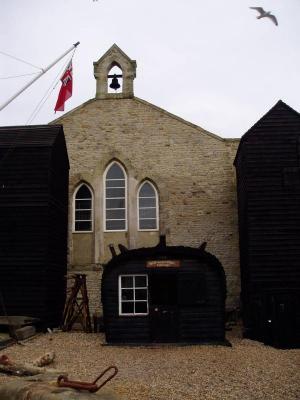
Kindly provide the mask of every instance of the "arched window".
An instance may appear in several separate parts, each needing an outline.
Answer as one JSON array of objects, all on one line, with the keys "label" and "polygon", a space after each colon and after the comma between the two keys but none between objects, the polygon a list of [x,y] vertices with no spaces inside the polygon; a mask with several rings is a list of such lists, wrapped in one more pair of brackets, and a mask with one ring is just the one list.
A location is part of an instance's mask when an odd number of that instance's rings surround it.
[{"label": "arched window", "polygon": [[138,230],[158,230],[158,222],[159,218],[158,211],[158,195],[156,190],[152,183],[146,180],[140,187],[138,194]]},{"label": "arched window", "polygon": [[105,213],[104,217],[105,223],[105,231],[123,231],[127,230],[127,220],[126,216],[127,204],[127,181],[126,174],[122,166],[118,162],[113,162],[108,168],[105,177],[105,208],[104,206]]},{"label": "arched window", "polygon": [[86,184],[81,184],[75,193],[74,202],[74,232],[91,232],[93,229],[93,198],[92,193],[90,189]]}]

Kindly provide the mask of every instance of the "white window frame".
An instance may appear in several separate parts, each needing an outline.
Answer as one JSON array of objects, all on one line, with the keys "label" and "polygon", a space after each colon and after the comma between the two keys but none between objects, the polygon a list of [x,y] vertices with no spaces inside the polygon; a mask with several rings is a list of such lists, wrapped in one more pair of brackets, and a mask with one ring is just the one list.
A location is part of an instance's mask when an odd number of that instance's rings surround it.
[{"label": "white window frame", "polygon": [[[76,189],[73,196],[73,216],[72,233],[90,233],[94,231],[94,196],[93,191],[90,186],[86,183],[82,182]],[[91,212],[91,220],[85,220],[87,221],[91,221],[91,229],[89,230],[76,230],[76,197],[77,193],[80,189],[82,186],[86,186],[89,190],[91,194],[91,199],[79,199],[82,200],[91,200],[91,209],[82,209],[82,211],[86,211],[90,210]]]},{"label": "white window frame", "polygon": [[[103,194],[103,214],[104,228],[104,232],[125,232],[128,230],[127,205],[128,200],[126,199],[128,198],[127,193],[127,174],[124,167],[123,168],[122,164],[116,161],[112,161],[107,167],[104,173],[103,178],[103,189],[104,187]],[[116,230],[108,229],[106,227],[106,221],[107,223],[106,214],[106,177],[109,170],[112,166],[113,164],[117,164],[122,170],[124,174],[125,184],[125,188],[124,186],[125,192],[125,229],[114,229]],[[115,180],[119,180],[121,179],[117,179]],[[111,199],[113,198],[108,198]]]},{"label": "white window frame", "polygon": [[[137,227],[138,231],[158,231],[159,229],[159,203],[158,192],[156,188],[152,182],[148,180],[144,180],[140,185],[137,194],[137,217],[138,215],[137,222]],[[156,228],[152,229],[147,229],[149,228],[144,229],[140,228],[140,205],[139,207],[140,200],[140,191],[143,186],[146,182],[147,183],[151,185],[154,191],[155,195],[156,221]],[[142,207],[146,209],[151,208],[155,208],[153,207]],[[148,219],[146,218],[141,218],[144,219]]]},{"label": "white window frame", "polygon": [[[123,275],[119,275],[118,284],[119,309],[119,316],[144,316],[149,315],[149,298],[148,279],[148,275],[146,274],[121,274]],[[147,312],[145,313],[122,313],[122,303],[126,303],[124,302],[133,302],[134,304],[140,302],[147,303]],[[132,277],[134,278],[133,283],[133,287],[131,288],[122,288],[121,285],[121,278],[124,277]],[[136,300],[135,297],[135,289],[142,289],[147,289],[147,300]],[[134,296],[133,300],[122,300],[122,289],[133,289]],[[141,277],[139,276],[146,277],[146,287],[138,287],[136,288],[135,283],[135,277]]]}]

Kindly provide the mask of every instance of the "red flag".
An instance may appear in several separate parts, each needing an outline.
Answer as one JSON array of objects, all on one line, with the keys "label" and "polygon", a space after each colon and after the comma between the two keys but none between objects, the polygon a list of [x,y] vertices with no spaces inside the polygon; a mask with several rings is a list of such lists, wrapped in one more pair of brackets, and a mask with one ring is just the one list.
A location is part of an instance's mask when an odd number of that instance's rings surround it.
[{"label": "red flag", "polygon": [[61,78],[62,85],[58,96],[57,102],[55,106],[55,112],[58,111],[64,111],[64,104],[68,98],[69,99],[72,95],[72,88],[73,84],[72,71],[72,60],[71,60]]}]

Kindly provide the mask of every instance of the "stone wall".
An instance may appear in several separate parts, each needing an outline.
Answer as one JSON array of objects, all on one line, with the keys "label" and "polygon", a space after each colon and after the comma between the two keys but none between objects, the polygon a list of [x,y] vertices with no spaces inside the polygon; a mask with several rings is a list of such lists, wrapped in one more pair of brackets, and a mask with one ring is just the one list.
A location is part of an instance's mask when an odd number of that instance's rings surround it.
[{"label": "stone wall", "polygon": [[[71,270],[89,271],[88,288],[92,311],[100,309],[99,297],[101,269],[95,271],[95,265],[100,266],[111,258],[108,245],[121,243],[129,248],[153,246],[157,243],[160,234],[166,234],[167,245],[199,246],[203,241],[207,241],[207,250],[218,257],[224,267],[227,278],[228,296],[227,303],[230,307],[238,303],[240,290],[236,188],[233,161],[239,140],[225,140],[140,99],[109,98],[91,100],[54,122],[63,124],[70,161],[69,261]],[[103,173],[112,160],[116,160],[124,166],[128,179],[128,218],[129,226],[127,232],[104,232],[103,219]],[[155,184],[159,195],[160,227],[158,232],[139,232],[137,228],[137,193],[140,183],[147,178]],[[93,190],[94,198],[94,232],[89,234],[72,233],[73,207],[73,197],[74,191],[82,181],[88,183]]]}]

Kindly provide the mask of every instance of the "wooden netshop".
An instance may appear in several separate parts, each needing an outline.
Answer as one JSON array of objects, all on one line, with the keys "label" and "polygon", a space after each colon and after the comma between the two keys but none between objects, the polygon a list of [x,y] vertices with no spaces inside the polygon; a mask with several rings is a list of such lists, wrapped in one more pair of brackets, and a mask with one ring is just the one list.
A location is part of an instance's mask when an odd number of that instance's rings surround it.
[{"label": "wooden netshop", "polygon": [[61,320],[65,299],[65,277],[67,265],[67,232],[68,210],[68,187],[69,165],[64,135],[62,126],[41,125],[35,126],[0,127],[0,287],[6,310],[0,304],[0,315],[24,315],[39,318],[47,326],[58,326]]},{"label": "wooden netshop", "polygon": [[112,344],[127,343],[179,342],[184,343],[224,343],[225,337],[225,309],[226,287],[225,274],[221,264],[215,257],[203,249],[177,246],[166,246],[163,238],[157,247],[126,250],[121,246],[121,253],[114,256],[104,269],[102,281],[102,297],[105,333],[107,342]]},{"label": "wooden netshop", "polygon": [[300,346],[300,114],[280,101],[242,137],[235,161],[237,177],[241,272],[242,304],[245,336],[279,347],[287,348]]}]

